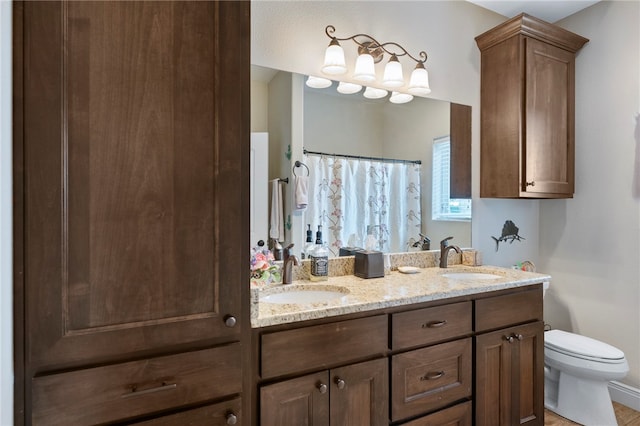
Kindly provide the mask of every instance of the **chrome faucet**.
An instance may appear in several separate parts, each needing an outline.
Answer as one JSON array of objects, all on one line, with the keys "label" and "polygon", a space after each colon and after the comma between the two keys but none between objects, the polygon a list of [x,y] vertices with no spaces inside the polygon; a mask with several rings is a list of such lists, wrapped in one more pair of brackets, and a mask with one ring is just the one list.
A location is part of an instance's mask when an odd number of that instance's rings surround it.
[{"label": "chrome faucet", "polygon": [[290,248],[294,245],[292,244],[284,249],[284,254],[282,280],[282,284],[292,284],[292,275],[293,265],[298,266],[299,262],[298,258],[294,255],[290,255]]},{"label": "chrome faucet", "polygon": [[455,245],[448,245],[449,240],[454,238],[451,236],[444,239],[440,242],[440,265],[439,263],[440,268],[447,268],[448,255],[450,250],[454,250],[460,254],[462,253],[461,249]]}]

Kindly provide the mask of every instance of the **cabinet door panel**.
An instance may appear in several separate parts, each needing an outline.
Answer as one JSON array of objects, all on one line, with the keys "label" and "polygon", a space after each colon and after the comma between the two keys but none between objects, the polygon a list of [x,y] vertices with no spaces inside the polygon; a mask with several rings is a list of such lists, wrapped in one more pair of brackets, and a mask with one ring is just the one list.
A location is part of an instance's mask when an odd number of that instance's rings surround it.
[{"label": "cabinet door panel", "polygon": [[[260,389],[260,426],[300,425],[329,426],[329,375],[328,371],[317,373],[265,386]],[[320,388],[323,384],[326,388]]]},{"label": "cabinet door panel", "polygon": [[538,425],[544,425],[544,330],[544,325],[541,321],[529,325],[518,327],[516,332],[523,337],[518,343],[517,362],[517,369],[515,373],[518,380],[518,414],[519,424]]},{"label": "cabinet door panel", "polygon": [[331,370],[331,391],[330,400],[332,425],[367,426],[377,426],[388,425],[389,418],[388,403],[389,382],[388,375],[388,362],[387,358],[383,358]]},{"label": "cabinet door panel", "polygon": [[[249,186],[241,171],[246,162],[237,150],[248,150],[248,132],[226,126],[227,122],[241,123],[246,112],[240,97],[216,85],[248,62],[248,50],[241,47],[237,31],[228,31],[220,21],[241,22],[249,8],[227,2],[30,2],[24,4],[27,67],[24,75],[25,153],[26,308],[29,327],[29,367],[32,371],[125,357],[133,353],[201,340],[220,341],[238,338],[240,326],[225,327],[224,316],[230,313],[240,320],[239,285],[247,280],[243,261],[219,243],[238,245],[244,234],[244,214],[238,214]],[[218,44],[239,52],[228,61],[216,61]],[[225,103],[224,115],[218,105]],[[219,19],[222,8],[226,18]]]},{"label": "cabinet door panel", "polygon": [[511,426],[511,398],[513,385],[511,372],[513,344],[508,343],[506,339],[508,335],[504,329],[494,332],[481,335],[476,337],[476,387],[475,391],[476,411],[476,425],[481,426]]},{"label": "cabinet door panel", "polygon": [[476,336],[476,425],[509,426],[516,424],[544,425],[543,391],[544,387],[544,360],[543,321],[513,327]]},{"label": "cabinet door panel", "polygon": [[526,102],[525,173],[525,179],[523,191],[537,193],[573,194],[574,186],[574,54],[567,51],[534,39],[526,38]]}]

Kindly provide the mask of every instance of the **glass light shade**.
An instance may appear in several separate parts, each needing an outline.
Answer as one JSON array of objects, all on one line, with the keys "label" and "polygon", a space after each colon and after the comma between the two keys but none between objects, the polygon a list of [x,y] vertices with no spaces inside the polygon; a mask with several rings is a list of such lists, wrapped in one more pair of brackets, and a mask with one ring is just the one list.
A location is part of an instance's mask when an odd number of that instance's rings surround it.
[{"label": "glass light shade", "polygon": [[402,67],[395,54],[391,58],[385,67],[382,85],[386,87],[393,88],[400,87],[404,85],[404,81]]},{"label": "glass light shade", "polygon": [[421,96],[425,96],[432,92],[429,86],[429,80],[428,71],[424,67],[423,63],[419,63],[413,71],[411,75],[408,92],[414,95]]},{"label": "glass light shade", "polygon": [[322,88],[326,88],[332,85],[332,81],[328,79],[320,77],[310,76],[309,75],[306,81],[306,84],[308,87],[321,89]]},{"label": "glass light shade", "polygon": [[342,48],[337,41],[332,41],[327,48],[325,52],[324,64],[322,68],[322,72],[326,74],[332,75],[336,75],[345,74],[347,71],[344,52]]},{"label": "glass light shade", "polygon": [[401,104],[409,102],[413,100],[413,96],[409,94],[394,91],[390,97],[389,101],[395,104]]},{"label": "glass light shade", "polygon": [[384,97],[388,94],[387,90],[370,87],[367,87],[364,92],[363,96],[366,98],[371,99],[379,99]]},{"label": "glass light shade", "polygon": [[352,83],[346,82],[340,82],[337,87],[337,91],[342,94],[354,94],[358,92],[363,88],[361,87],[363,86]]},{"label": "glass light shade", "polygon": [[353,78],[358,81],[367,82],[372,82],[376,80],[375,71],[374,61],[372,56],[367,53],[363,53],[358,56],[355,67]]}]

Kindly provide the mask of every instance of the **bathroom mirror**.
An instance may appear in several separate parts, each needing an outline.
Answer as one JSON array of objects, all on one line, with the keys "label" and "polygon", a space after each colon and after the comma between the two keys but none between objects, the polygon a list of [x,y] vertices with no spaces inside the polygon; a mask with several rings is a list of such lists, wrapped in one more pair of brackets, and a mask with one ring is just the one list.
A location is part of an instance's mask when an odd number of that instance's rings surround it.
[{"label": "bathroom mirror", "polygon": [[[432,220],[432,166],[433,140],[451,135],[458,114],[451,103],[434,99],[417,97],[405,104],[391,104],[388,96],[382,99],[368,99],[363,96],[363,90],[356,94],[346,95],[336,92],[337,81],[325,89],[308,88],[304,83],[306,77],[282,71],[252,66],[252,132],[267,132],[269,141],[268,156],[268,180],[289,178],[289,184],[283,184],[283,193],[290,194],[294,181],[292,152],[305,150],[330,154],[421,161],[421,232],[431,238],[431,249],[437,249],[439,240],[454,235],[454,243],[462,247],[471,247],[471,220]],[[294,222],[290,215],[302,215],[303,229],[297,233],[287,229],[286,243],[293,242],[298,249],[304,247],[304,231],[307,223],[311,224],[315,234],[317,221],[291,208],[292,200],[287,194],[284,215],[286,229]],[[302,85],[302,115],[296,110],[296,97],[292,85]],[[468,114],[460,125],[471,137],[470,107],[464,107]],[[467,181],[464,186],[470,189],[470,150],[467,163],[463,168],[469,168],[463,179]],[[302,129],[301,138],[291,134],[296,128]],[[307,174],[303,168],[295,168],[296,173]],[[413,248],[403,247],[395,251],[406,251]],[[270,209],[262,208],[267,217]],[[394,208],[394,202],[389,202],[389,209]],[[420,236],[415,231],[415,240]],[[361,242],[366,235],[360,235]]]}]

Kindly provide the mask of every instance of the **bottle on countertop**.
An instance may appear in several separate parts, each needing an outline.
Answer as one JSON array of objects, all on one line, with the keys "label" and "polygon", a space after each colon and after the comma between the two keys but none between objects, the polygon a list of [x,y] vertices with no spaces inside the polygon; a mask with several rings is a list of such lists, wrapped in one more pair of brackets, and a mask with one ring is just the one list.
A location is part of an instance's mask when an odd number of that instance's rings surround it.
[{"label": "bottle on countertop", "polygon": [[302,254],[302,259],[310,259],[310,257],[312,253],[315,246],[313,239],[313,233],[311,229],[311,224],[307,224],[308,228],[306,232],[306,241]]},{"label": "bottle on countertop", "polygon": [[311,264],[310,267],[310,281],[323,281],[328,280],[328,259],[329,251],[328,249],[322,240],[322,236],[321,225],[318,225],[318,229],[316,236],[315,246],[310,257]]}]

